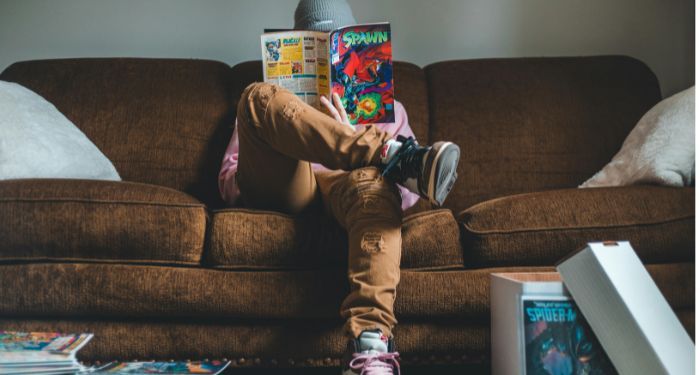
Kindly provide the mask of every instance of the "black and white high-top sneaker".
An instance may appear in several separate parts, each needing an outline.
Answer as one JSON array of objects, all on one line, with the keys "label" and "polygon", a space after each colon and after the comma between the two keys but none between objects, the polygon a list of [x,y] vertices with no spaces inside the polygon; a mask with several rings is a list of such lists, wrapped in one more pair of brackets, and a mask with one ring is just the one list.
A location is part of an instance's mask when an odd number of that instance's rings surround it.
[{"label": "black and white high-top sneaker", "polygon": [[391,140],[386,143],[381,151],[381,158],[383,171],[382,175],[391,178],[411,191],[430,201],[434,205],[441,207],[455,182],[457,177],[457,166],[459,162],[460,150],[458,146],[451,142],[437,142],[430,146],[419,146],[411,136],[407,138],[399,135],[396,140]]}]

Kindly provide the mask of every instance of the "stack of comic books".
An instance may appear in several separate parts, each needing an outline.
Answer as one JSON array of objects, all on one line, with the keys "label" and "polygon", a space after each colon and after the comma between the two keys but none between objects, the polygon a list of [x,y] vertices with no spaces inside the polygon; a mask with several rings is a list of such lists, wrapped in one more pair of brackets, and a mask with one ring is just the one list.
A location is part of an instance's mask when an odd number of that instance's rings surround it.
[{"label": "stack of comic books", "polygon": [[0,375],[15,375],[34,374],[51,375],[70,374],[86,372],[90,370],[79,363],[74,355],[94,336],[90,334],[64,334],[52,332],[22,332],[0,331]]}]

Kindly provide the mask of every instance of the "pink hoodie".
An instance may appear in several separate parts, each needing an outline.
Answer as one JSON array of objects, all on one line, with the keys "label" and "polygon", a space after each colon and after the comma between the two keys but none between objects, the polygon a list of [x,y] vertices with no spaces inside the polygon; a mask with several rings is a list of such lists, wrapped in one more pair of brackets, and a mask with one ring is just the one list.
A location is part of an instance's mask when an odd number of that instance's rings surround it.
[{"label": "pink hoodie", "polygon": [[[237,129],[237,125],[225,153],[219,175],[219,189],[222,197],[229,205],[233,205],[240,194],[238,187],[235,180],[235,173],[237,169],[239,148],[239,142]],[[395,101],[395,123],[379,123],[375,125],[380,129],[389,132],[394,139],[399,135],[415,137],[408,123],[407,113],[401,102]],[[419,196],[400,185],[397,185],[402,197],[402,208],[405,210],[414,205],[418,201]],[[320,164],[312,163],[313,171],[329,170]]]}]

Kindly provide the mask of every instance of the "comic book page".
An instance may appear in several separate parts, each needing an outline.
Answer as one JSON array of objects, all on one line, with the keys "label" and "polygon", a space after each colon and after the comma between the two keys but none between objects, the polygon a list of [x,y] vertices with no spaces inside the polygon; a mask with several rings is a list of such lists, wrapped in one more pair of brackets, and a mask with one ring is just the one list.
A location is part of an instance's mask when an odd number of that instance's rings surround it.
[{"label": "comic book page", "polygon": [[391,38],[391,32],[389,23],[377,23],[344,27],[332,32],[330,36],[331,68],[331,90],[340,96],[352,125],[377,123],[394,122],[394,91]]},{"label": "comic book page", "polygon": [[277,84],[293,92],[307,103],[320,109],[318,73],[318,60],[320,59],[327,64],[328,54],[327,40],[328,35],[322,32],[306,31],[284,31],[286,32],[266,33],[261,36],[261,44],[263,59],[263,71],[264,81]]},{"label": "comic book page", "polygon": [[329,36],[325,34],[321,37],[317,37],[316,41],[317,43],[317,91],[319,94],[330,98],[331,91],[330,86],[330,69],[329,60],[330,56],[329,45]]}]

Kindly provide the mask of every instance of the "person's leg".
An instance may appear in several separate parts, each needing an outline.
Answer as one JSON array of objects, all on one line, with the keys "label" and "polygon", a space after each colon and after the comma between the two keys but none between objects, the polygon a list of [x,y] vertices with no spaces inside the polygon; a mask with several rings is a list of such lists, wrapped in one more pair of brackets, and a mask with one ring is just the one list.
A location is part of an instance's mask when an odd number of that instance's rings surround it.
[{"label": "person's leg", "polygon": [[[382,168],[382,173],[437,205],[442,205],[457,176],[456,170],[459,159],[459,147],[449,142],[437,142],[430,146],[418,146],[412,138],[393,140],[390,134],[371,124],[355,128],[341,123],[303,102],[292,93],[276,85],[265,83],[255,83],[246,88],[239,103],[238,111],[240,146],[238,179],[240,179],[239,187],[248,187],[249,202],[267,202],[267,206],[279,208],[278,202],[268,202],[271,196],[282,203],[288,203],[288,199],[298,200],[303,203],[305,195],[298,196],[298,186],[308,186],[311,180],[308,165],[296,161],[318,162],[332,170],[351,170],[367,166],[376,166]],[[281,164],[266,163],[276,166],[263,175],[260,170],[265,168],[266,162],[276,158],[269,155],[275,153],[282,154],[277,157]],[[283,165],[289,168],[281,177],[277,173]],[[250,152],[251,148],[259,152]],[[304,184],[297,184],[302,179]]]},{"label": "person's leg", "polygon": [[371,126],[356,131],[352,128],[337,121],[303,102],[292,93],[276,85],[265,83],[255,83],[248,86],[243,93],[237,109],[237,118],[240,147],[238,169],[236,177],[244,205],[257,208],[276,209],[294,214],[305,208],[313,199],[316,189],[316,183],[309,162],[318,162],[331,169],[349,170],[363,166],[380,164],[380,148],[390,138],[389,134]]},{"label": "person's leg", "polygon": [[307,207],[313,200],[317,190],[316,182],[310,162],[299,160],[278,152],[268,144],[266,140],[259,137],[256,130],[257,125],[252,122],[255,117],[248,112],[256,113],[260,112],[264,102],[260,97],[259,92],[251,92],[252,85],[244,93],[237,107],[237,122],[239,141],[239,152],[238,167],[235,178],[241,193],[242,206],[261,209],[277,210],[292,214],[298,213]]},{"label": "person's leg", "polygon": [[347,231],[349,240],[348,273],[350,292],[341,305],[341,316],[346,319],[345,332],[350,338],[358,338],[363,331],[379,329],[388,337],[392,337],[392,330],[397,322],[393,310],[393,306],[400,277],[401,241],[401,226],[403,213],[401,209],[401,199],[395,184],[381,176],[380,170],[374,167],[365,167],[349,172],[339,171],[316,173],[318,184],[326,209]]}]

